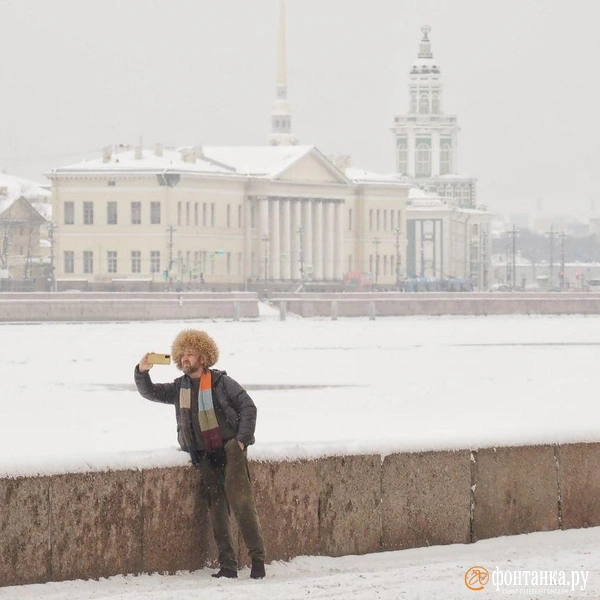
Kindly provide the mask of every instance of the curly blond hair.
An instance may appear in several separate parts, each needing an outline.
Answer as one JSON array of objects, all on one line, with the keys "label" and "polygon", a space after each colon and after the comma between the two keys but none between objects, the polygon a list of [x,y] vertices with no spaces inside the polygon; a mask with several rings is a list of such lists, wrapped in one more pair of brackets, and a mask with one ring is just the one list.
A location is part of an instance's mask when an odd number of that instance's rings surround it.
[{"label": "curly blond hair", "polygon": [[204,331],[191,329],[181,331],[173,341],[171,354],[173,361],[179,370],[182,370],[181,359],[185,351],[189,349],[196,351],[201,355],[207,358],[207,367],[211,367],[218,361],[219,355],[219,350],[217,345],[213,339]]}]

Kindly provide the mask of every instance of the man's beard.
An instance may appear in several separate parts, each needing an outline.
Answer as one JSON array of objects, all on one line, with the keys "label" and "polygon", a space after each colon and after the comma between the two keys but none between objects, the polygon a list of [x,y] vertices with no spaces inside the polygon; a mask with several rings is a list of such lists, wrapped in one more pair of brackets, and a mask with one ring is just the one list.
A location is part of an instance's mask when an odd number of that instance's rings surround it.
[{"label": "man's beard", "polygon": [[188,375],[196,371],[196,368],[192,366],[192,364],[188,362],[182,364],[182,370],[184,373]]}]

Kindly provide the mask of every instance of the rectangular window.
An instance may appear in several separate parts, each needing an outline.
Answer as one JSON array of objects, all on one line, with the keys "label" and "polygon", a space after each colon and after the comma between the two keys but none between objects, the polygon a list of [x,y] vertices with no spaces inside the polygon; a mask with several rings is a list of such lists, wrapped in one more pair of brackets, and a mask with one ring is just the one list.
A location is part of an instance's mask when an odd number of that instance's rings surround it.
[{"label": "rectangular window", "polygon": [[94,225],[94,208],[92,202],[83,202],[83,221],[84,225]]},{"label": "rectangular window", "polygon": [[132,251],[131,254],[131,272],[134,273],[141,273],[141,251]]},{"label": "rectangular window", "polygon": [[150,224],[161,224],[161,203],[158,201],[152,201],[150,205]]},{"label": "rectangular window", "polygon": [[227,252],[226,259],[227,270],[227,274],[230,275],[231,273],[231,253],[229,252]]},{"label": "rectangular window", "polygon": [[253,203],[250,208],[250,212],[251,228],[255,228],[255,217],[256,209],[255,211],[255,206]]},{"label": "rectangular window", "polygon": [[94,270],[93,259],[93,251],[83,251],[83,273],[88,274],[92,274]]},{"label": "rectangular window", "polygon": [[376,230],[379,231],[380,229],[380,211],[378,208],[376,211]]},{"label": "rectangular window", "polygon": [[131,224],[136,225],[141,224],[141,202],[136,201],[131,203]]},{"label": "rectangular window", "polygon": [[194,225],[197,226],[198,226],[199,221],[198,220],[198,202],[194,203]]},{"label": "rectangular window", "polygon": [[215,224],[215,203],[211,203],[211,226],[214,226]]},{"label": "rectangular window", "polygon": [[188,202],[186,202],[186,225],[190,225],[190,203]]},{"label": "rectangular window", "polygon": [[160,271],[160,251],[151,251],[150,254],[150,272],[153,273],[159,273]]},{"label": "rectangular window", "polygon": [[67,274],[74,274],[74,251],[64,251],[64,272]]},{"label": "rectangular window", "polygon": [[207,222],[207,204],[205,203],[203,203],[202,212],[202,225],[205,226],[206,226]]},{"label": "rectangular window", "polygon": [[107,203],[107,225],[116,225],[118,221],[117,214],[117,202],[111,201]]},{"label": "rectangular window", "polygon": [[393,232],[394,228],[394,211],[392,210],[390,210],[390,228]]},{"label": "rectangular window", "polygon": [[107,251],[107,272],[112,274],[117,273],[117,251]]},{"label": "rectangular window", "polygon": [[387,219],[388,213],[387,209],[384,209],[383,212],[383,230],[386,231],[387,229]]},{"label": "rectangular window", "polygon": [[226,220],[227,226],[229,229],[231,226],[231,206],[229,203],[227,206],[226,216]]},{"label": "rectangular window", "polygon": [[349,209],[348,214],[348,230],[351,231],[353,223],[352,222],[353,218],[352,209]]},{"label": "rectangular window", "polygon": [[182,213],[182,203],[180,202],[178,202],[177,207],[177,224],[180,225],[181,225]]},{"label": "rectangular window", "polygon": [[242,226],[242,205],[239,205],[238,208],[238,228],[241,228]]},{"label": "rectangular window", "polygon": [[70,201],[64,203],[64,224],[71,225],[75,223],[74,208],[74,202]]},{"label": "rectangular window", "polygon": [[372,231],[373,229],[373,209],[370,209],[369,212],[369,230]]}]

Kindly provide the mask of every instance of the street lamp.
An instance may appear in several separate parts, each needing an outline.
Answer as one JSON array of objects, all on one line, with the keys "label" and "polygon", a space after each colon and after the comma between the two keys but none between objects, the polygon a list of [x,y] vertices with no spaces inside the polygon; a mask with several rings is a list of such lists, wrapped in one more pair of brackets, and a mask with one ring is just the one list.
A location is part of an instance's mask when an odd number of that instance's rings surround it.
[{"label": "street lamp", "polygon": [[304,261],[303,244],[303,240],[304,230],[302,227],[298,227],[297,232],[299,236],[299,255],[300,271],[300,275],[301,281],[304,281]]},{"label": "street lamp", "polygon": [[396,250],[396,289],[399,290],[400,288],[400,283],[401,279],[400,274],[401,256],[400,251],[400,235],[401,229],[398,225],[394,230],[396,234],[396,244],[395,242]]},{"label": "street lamp", "polygon": [[264,243],[264,278],[265,282],[267,282],[268,276],[268,246],[269,238],[267,235],[263,235],[262,240]]},{"label": "street lamp", "polygon": [[379,266],[379,252],[378,248],[380,243],[380,239],[378,237],[374,238],[373,242],[375,246],[375,284],[376,286],[378,282]]}]

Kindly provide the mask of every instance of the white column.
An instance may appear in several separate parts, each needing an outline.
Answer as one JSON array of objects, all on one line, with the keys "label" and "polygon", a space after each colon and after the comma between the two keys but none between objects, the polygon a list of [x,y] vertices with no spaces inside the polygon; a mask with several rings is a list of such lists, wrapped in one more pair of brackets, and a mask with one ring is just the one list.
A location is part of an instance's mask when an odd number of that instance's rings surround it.
[{"label": "white column", "polygon": [[304,233],[303,238],[304,268],[304,277],[308,278],[309,274],[312,279],[314,268],[313,241],[313,199],[308,199],[303,204],[304,213],[303,224]]},{"label": "white column", "polygon": [[280,228],[279,217],[280,199],[277,198],[270,201],[269,205],[270,211],[269,219],[270,231],[270,255],[269,257],[271,278],[275,280],[280,279]]},{"label": "white column", "polygon": [[282,199],[280,207],[281,215],[280,221],[281,225],[281,252],[282,256],[281,267],[281,273],[280,275],[283,280],[291,280],[291,271],[292,249],[291,243],[293,234],[291,226],[291,199]]},{"label": "white column", "polygon": [[295,198],[291,203],[290,211],[291,213],[291,275],[292,279],[299,280],[300,278],[300,234],[299,230],[302,226],[301,215],[301,200]]},{"label": "white column", "polygon": [[323,206],[323,224],[324,229],[323,234],[323,253],[324,279],[329,280],[333,279],[334,267],[334,205],[332,201],[324,201]]},{"label": "white column", "polygon": [[262,197],[258,199],[258,238],[256,247],[257,273],[260,279],[264,280],[269,278],[269,265],[265,263],[264,257],[265,251],[265,242],[268,248],[269,242],[264,240],[269,238],[269,201],[267,197]]},{"label": "white column", "polygon": [[322,280],[324,275],[323,268],[323,203],[320,199],[314,201],[313,212],[313,272],[315,280]]},{"label": "white column", "polygon": [[334,279],[339,280],[343,279],[345,257],[343,236],[344,216],[344,203],[340,201],[335,203],[334,208]]}]

